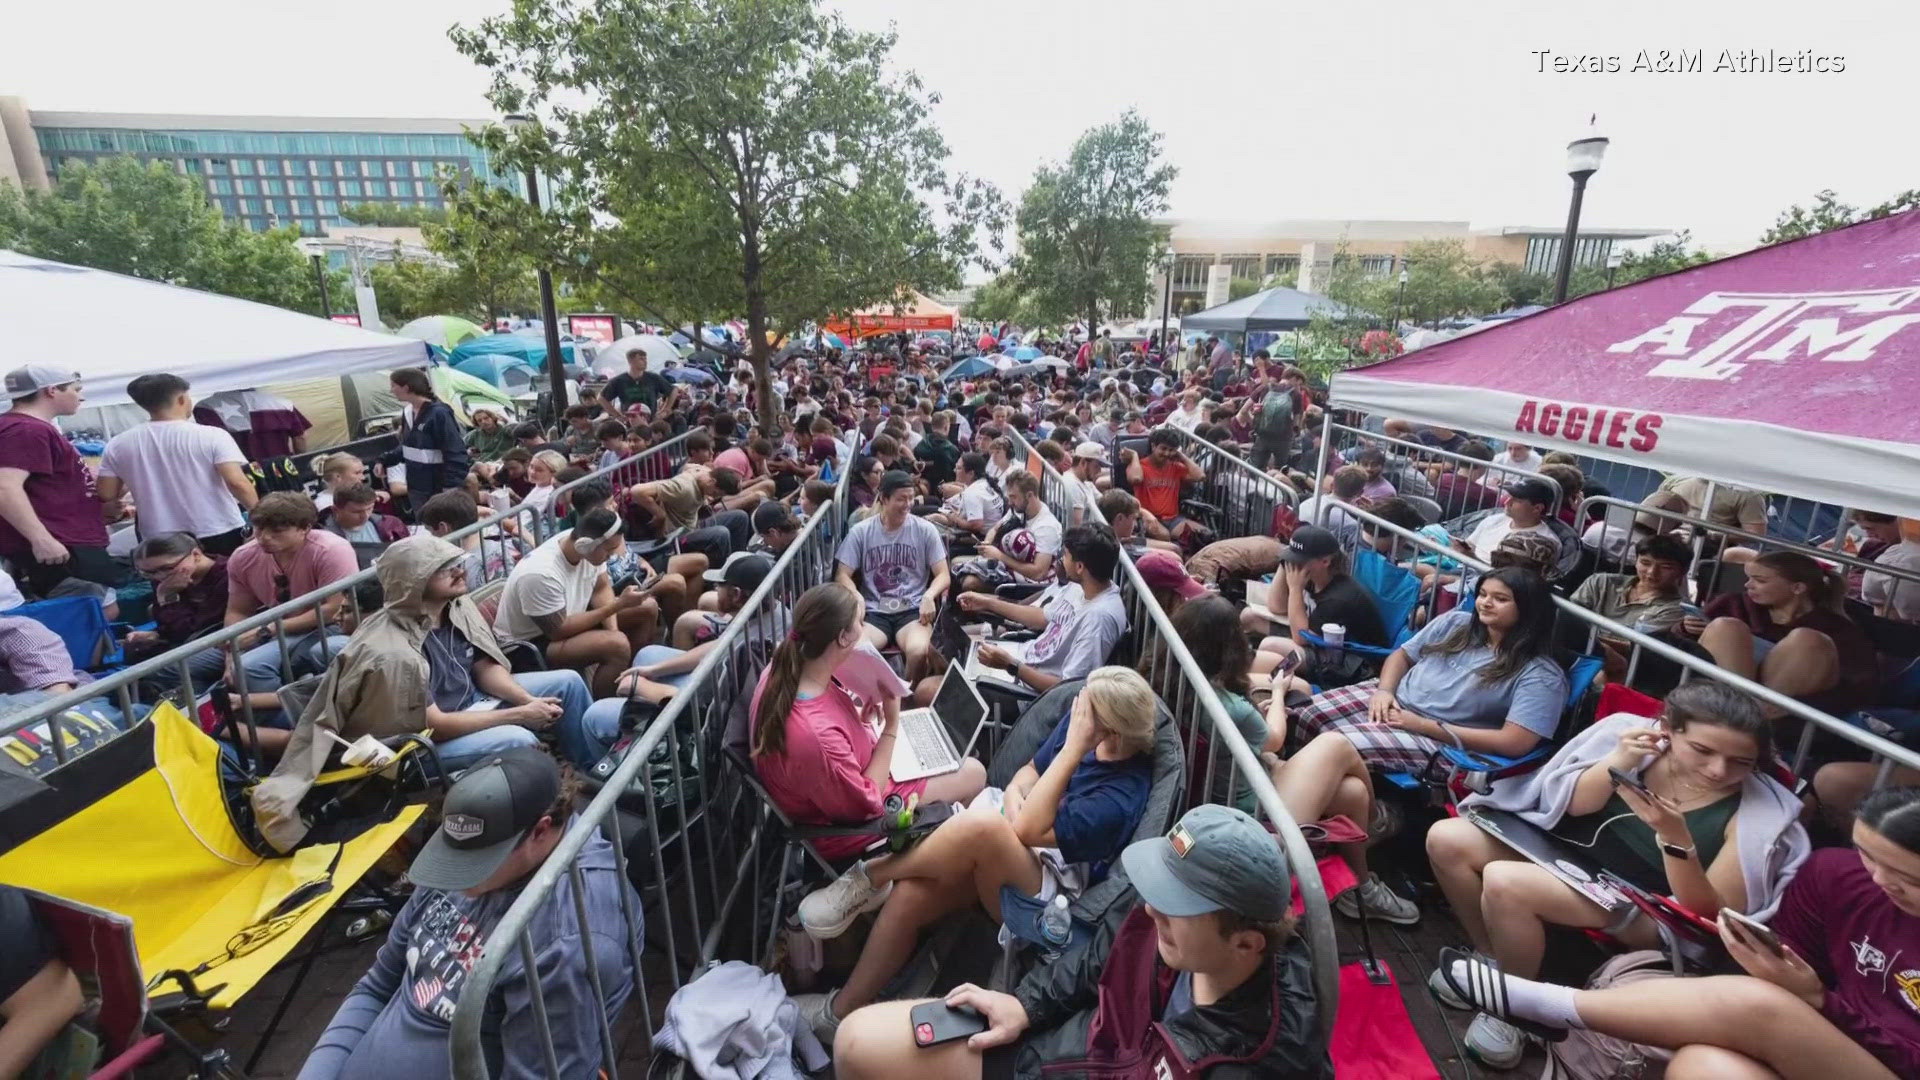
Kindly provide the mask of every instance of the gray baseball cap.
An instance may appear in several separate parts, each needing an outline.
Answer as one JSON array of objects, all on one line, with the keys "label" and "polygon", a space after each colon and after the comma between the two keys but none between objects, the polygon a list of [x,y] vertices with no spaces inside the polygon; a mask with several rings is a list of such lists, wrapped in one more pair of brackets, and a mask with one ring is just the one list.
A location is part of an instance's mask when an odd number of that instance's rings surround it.
[{"label": "gray baseball cap", "polygon": [[73,369],[50,364],[31,364],[6,372],[4,378],[4,390],[7,397],[13,399],[29,396],[43,389],[74,383],[83,380],[81,374]]},{"label": "gray baseball cap", "polygon": [[551,756],[534,746],[505,751],[468,770],[448,791],[444,801],[442,821],[410,866],[408,876],[417,886],[450,891],[468,890],[482,883],[505,862],[519,842],[538,823],[560,794],[560,768]]},{"label": "gray baseball cap", "polygon": [[1135,842],[1122,851],[1122,864],[1139,897],[1164,915],[1189,918],[1224,909],[1260,922],[1283,920],[1290,907],[1291,883],[1289,869],[1280,852],[1277,838],[1245,812],[1217,804],[1202,804],[1187,812],[1165,836]]}]

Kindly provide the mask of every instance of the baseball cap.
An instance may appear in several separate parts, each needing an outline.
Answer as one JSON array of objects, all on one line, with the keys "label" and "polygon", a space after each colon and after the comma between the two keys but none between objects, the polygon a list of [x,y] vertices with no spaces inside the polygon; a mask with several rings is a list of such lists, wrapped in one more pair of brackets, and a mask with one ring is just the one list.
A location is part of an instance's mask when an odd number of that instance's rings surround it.
[{"label": "baseball cap", "polygon": [[1543,535],[1533,532],[1509,532],[1496,546],[1488,558],[1489,563],[1497,567],[1519,564],[1537,568],[1551,568],[1555,566],[1559,550],[1556,542]]},{"label": "baseball cap", "polygon": [[762,554],[742,551],[731,553],[722,567],[705,571],[704,578],[708,583],[729,585],[749,593],[758,588],[773,568],[773,560]]},{"label": "baseball cap", "polygon": [[43,389],[79,382],[82,378],[80,373],[72,369],[50,364],[30,364],[8,372],[4,377],[4,390],[9,399],[29,396]]},{"label": "baseball cap", "polygon": [[912,488],[914,484],[913,478],[906,471],[894,469],[884,473],[879,485],[878,495],[883,500],[891,496],[894,492],[904,488]]},{"label": "baseball cap", "polygon": [[1188,573],[1178,557],[1170,552],[1156,549],[1147,551],[1135,560],[1136,567],[1150,588],[1172,590],[1183,599],[1192,599],[1205,594],[1208,590],[1202,583]]},{"label": "baseball cap", "polygon": [[1224,910],[1261,922],[1283,920],[1290,906],[1291,878],[1275,837],[1245,812],[1222,804],[1201,804],[1184,814],[1166,836],[1137,841],[1122,850],[1122,862],[1131,883],[1141,899],[1163,914],[1174,917],[1191,917]]},{"label": "baseball cap", "polygon": [[1334,555],[1342,549],[1335,534],[1325,528],[1304,523],[1296,528],[1281,555],[1282,562],[1292,564],[1302,563],[1313,559]]},{"label": "baseball cap", "polygon": [[447,790],[441,823],[410,866],[408,876],[418,886],[449,891],[469,890],[486,880],[502,865],[522,838],[535,826],[560,794],[560,768],[553,758],[537,747],[522,747],[503,752],[473,767]]},{"label": "baseball cap", "polygon": [[1541,504],[1552,504],[1556,499],[1557,494],[1553,486],[1543,479],[1526,477],[1505,485],[1504,490],[1513,497]]},{"label": "baseball cap", "polygon": [[756,507],[751,519],[752,528],[756,534],[763,534],[772,529],[797,529],[800,525],[787,506],[781,502],[769,500]]},{"label": "baseball cap", "polygon": [[1108,464],[1104,449],[1097,443],[1090,440],[1079,443],[1073,450],[1072,458],[1092,460],[1103,465]]}]

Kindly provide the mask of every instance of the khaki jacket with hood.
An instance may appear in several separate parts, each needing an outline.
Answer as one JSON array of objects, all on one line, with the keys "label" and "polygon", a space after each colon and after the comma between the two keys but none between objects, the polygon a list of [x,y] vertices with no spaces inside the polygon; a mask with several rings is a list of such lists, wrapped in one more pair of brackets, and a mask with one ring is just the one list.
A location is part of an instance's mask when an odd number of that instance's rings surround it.
[{"label": "khaki jacket with hood", "polygon": [[[329,667],[296,724],[285,753],[271,775],[252,790],[251,798],[260,834],[280,852],[292,850],[308,832],[298,806],[338,745],[314,729],[323,726],[350,741],[367,734],[382,738],[428,731],[429,669],[423,644],[434,623],[422,600],[427,584],[435,574],[463,557],[463,551],[447,541],[423,534],[396,541],[379,557],[375,568],[387,601],[384,607],[364,621]],[[509,667],[489,626],[469,599],[462,595],[448,603],[444,616],[474,647],[477,655]]]}]

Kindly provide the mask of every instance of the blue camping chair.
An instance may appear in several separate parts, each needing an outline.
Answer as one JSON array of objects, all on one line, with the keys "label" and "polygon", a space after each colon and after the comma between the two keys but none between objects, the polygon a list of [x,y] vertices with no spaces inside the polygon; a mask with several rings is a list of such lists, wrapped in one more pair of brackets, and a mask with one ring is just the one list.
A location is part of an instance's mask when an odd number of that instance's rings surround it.
[{"label": "blue camping chair", "polygon": [[[1387,773],[1387,779],[1398,787],[1414,791],[1428,783],[1446,785],[1457,779],[1469,789],[1484,794],[1493,781],[1530,771],[1551,756],[1558,748],[1559,741],[1557,737],[1542,740],[1525,755],[1511,756],[1471,751],[1457,746],[1444,747],[1432,759],[1424,776],[1417,777],[1407,773]],[[1563,730],[1568,716],[1576,715],[1589,695],[1596,694],[1594,682],[1604,668],[1602,657],[1576,653],[1564,666],[1568,677],[1568,693],[1562,719]]]},{"label": "blue camping chair", "polygon": [[115,642],[101,600],[92,596],[66,596],[27,603],[13,609],[10,613],[40,622],[62,639],[75,670],[98,673],[124,666],[124,652]]},{"label": "blue camping chair", "polygon": [[[1369,547],[1362,546],[1354,552],[1350,576],[1371,593],[1391,639],[1391,645],[1384,647],[1348,642],[1342,646],[1345,651],[1370,658],[1377,663],[1383,662],[1396,648],[1414,636],[1413,615],[1421,596],[1420,582],[1417,576]],[[1316,647],[1327,647],[1326,641],[1315,632],[1301,628],[1300,635]]]}]

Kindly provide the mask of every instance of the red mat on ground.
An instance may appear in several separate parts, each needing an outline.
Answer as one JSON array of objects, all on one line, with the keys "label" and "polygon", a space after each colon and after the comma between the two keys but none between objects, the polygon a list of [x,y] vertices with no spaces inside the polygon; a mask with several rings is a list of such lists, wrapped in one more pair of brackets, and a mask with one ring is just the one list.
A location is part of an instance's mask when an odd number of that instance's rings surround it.
[{"label": "red mat on ground", "polygon": [[1407,1013],[1396,983],[1391,979],[1385,986],[1372,983],[1358,963],[1341,968],[1339,1009],[1329,1049],[1339,1080],[1439,1080],[1439,1075]]}]

